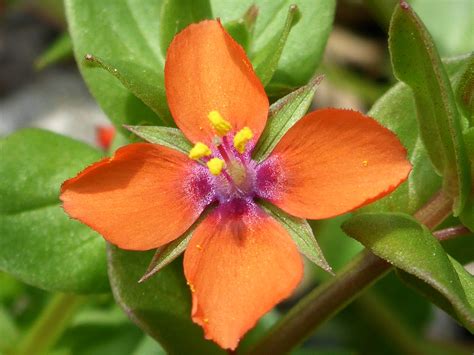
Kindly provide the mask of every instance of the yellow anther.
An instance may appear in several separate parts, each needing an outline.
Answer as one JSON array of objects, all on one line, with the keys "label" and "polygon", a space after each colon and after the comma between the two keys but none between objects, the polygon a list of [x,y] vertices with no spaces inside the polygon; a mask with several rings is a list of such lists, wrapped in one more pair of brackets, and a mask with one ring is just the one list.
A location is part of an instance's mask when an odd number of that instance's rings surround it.
[{"label": "yellow anther", "polygon": [[198,141],[190,151],[188,156],[192,159],[197,160],[203,157],[211,155],[212,153],[209,147],[203,143],[199,142]]},{"label": "yellow anther", "polygon": [[201,245],[197,244],[196,247],[197,249],[202,250],[203,249]]},{"label": "yellow anther", "polygon": [[208,118],[210,121],[212,126],[216,132],[219,136],[224,136],[230,131],[232,127],[230,123],[222,117],[220,113],[217,111],[212,111],[208,114]]},{"label": "yellow anther", "polygon": [[209,321],[209,319],[208,318],[204,318],[203,321],[203,322],[207,324]]},{"label": "yellow anther", "polygon": [[248,142],[249,141],[253,138],[253,134],[252,130],[248,127],[245,127],[239,131],[234,137],[233,144],[234,142],[234,146],[238,152],[242,154],[245,150],[245,147]]},{"label": "yellow anther", "polygon": [[366,167],[368,166],[368,160],[364,160],[362,163],[363,166]]},{"label": "yellow anther", "polygon": [[207,163],[207,165],[211,173],[212,174],[216,176],[220,175],[224,167],[225,163],[222,159],[216,158],[211,158]]}]

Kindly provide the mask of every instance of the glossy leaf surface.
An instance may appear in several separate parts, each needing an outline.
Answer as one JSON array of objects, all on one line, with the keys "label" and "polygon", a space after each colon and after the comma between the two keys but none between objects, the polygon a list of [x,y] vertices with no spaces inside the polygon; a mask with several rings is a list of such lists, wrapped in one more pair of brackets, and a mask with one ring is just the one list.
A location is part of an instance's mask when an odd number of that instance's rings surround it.
[{"label": "glossy leaf surface", "polygon": [[73,176],[85,167],[101,157],[99,152],[83,143],[49,132],[36,129],[27,129],[16,133],[0,141],[0,208],[0,269],[17,277],[29,284],[48,290],[83,293],[104,292],[108,290],[105,257],[105,243],[99,235],[81,223],[71,220],[60,207],[59,190],[63,181]]}]

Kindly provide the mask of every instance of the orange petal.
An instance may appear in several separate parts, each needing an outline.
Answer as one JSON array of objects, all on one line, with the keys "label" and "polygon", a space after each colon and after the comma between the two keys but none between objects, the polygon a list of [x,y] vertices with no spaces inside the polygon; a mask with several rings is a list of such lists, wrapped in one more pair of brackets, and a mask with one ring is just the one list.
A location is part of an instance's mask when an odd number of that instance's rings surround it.
[{"label": "orange petal", "polygon": [[146,250],[158,247],[169,242],[178,237],[190,227],[213,197],[209,177],[204,168],[190,160],[183,154],[162,146],[144,143],[139,143],[126,146],[118,150],[114,157],[105,159],[87,168],[77,176],[63,183],[61,191],[61,198],[65,211],[72,217],[81,221],[97,231],[108,241],[124,249],[135,250]]},{"label": "orange petal", "polygon": [[192,142],[202,141],[209,144],[214,134],[208,120],[209,111],[218,110],[224,118],[229,121],[236,132],[247,125],[254,132],[256,141],[265,127],[268,111],[269,103],[263,87],[255,73],[242,47],[235,42],[218,21],[204,21],[197,24],[192,24],[177,35],[171,43],[168,49],[165,67],[165,82],[167,98],[170,109],[177,125]]},{"label": "orange petal", "polygon": [[267,163],[263,163],[257,178],[262,190],[266,188],[266,198],[287,212],[298,217],[314,219],[328,218],[348,212],[367,204],[386,195],[407,179],[411,166],[406,157],[406,151],[396,136],[374,120],[355,111],[332,109],[325,109],[310,113],[289,130],[275,148]]},{"label": "orange petal", "polygon": [[193,300],[192,320],[204,328],[206,338],[214,341],[225,349],[235,349],[241,337],[256,324],[257,320],[282,300],[289,296],[302,278],[303,270],[302,260],[294,243],[284,228],[252,202],[241,203],[233,201],[234,206],[222,205],[211,213],[195,231],[184,256],[184,271],[192,292]]}]

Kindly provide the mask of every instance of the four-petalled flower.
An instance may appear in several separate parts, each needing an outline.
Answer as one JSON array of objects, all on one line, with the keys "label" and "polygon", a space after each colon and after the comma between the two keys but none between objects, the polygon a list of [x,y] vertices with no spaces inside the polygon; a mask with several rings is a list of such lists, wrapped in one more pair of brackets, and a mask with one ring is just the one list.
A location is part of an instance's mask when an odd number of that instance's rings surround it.
[{"label": "four-petalled flower", "polygon": [[96,163],[62,185],[61,199],[66,212],[99,232],[108,241],[123,249],[146,250],[158,248],[181,236],[197,219],[207,207],[213,208],[194,232],[184,255],[184,272],[192,293],[192,319],[204,328],[206,338],[214,340],[223,348],[235,349],[241,337],[267,312],[279,302],[290,295],[301,279],[303,272],[303,264],[296,246],[286,229],[259,206],[258,199],[267,200],[293,216],[314,219],[329,218],[356,209],[388,194],[406,179],[411,168],[404,149],[394,134],[370,118],[350,110],[325,109],[310,113],[295,124],[284,136],[267,159],[260,163],[252,160],[252,151],[266,124],[269,108],[267,96],[244,51],[225,31],[218,21],[205,21],[186,28],[174,38],[168,50],[165,67],[165,85],[169,107],[177,125],[194,145],[188,156],[167,147],[146,143],[131,144],[119,149],[114,156]]}]

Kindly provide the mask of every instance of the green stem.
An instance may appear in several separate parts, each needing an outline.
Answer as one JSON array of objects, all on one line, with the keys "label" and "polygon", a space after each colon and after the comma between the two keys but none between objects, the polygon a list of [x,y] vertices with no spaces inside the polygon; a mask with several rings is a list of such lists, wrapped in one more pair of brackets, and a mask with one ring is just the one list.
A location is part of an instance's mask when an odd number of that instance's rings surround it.
[{"label": "green stem", "polygon": [[55,343],[62,334],[77,309],[84,301],[86,297],[68,294],[55,294],[28,332],[20,342],[14,355],[45,354]]},{"label": "green stem", "polygon": [[463,225],[459,225],[457,226],[449,227],[444,229],[433,232],[433,235],[440,241],[450,240],[462,236],[470,235],[472,232],[467,228]]},{"label": "green stem", "polygon": [[[386,274],[392,267],[389,263],[371,253],[369,250],[365,249],[331,279],[317,287],[296,304],[247,354],[286,354],[311,334],[322,324],[350,302],[377,280]],[[438,225],[450,214],[452,201],[441,192],[436,195],[414,215],[420,223],[425,224],[428,228],[433,229]]]}]

